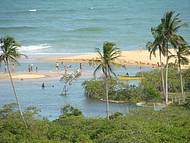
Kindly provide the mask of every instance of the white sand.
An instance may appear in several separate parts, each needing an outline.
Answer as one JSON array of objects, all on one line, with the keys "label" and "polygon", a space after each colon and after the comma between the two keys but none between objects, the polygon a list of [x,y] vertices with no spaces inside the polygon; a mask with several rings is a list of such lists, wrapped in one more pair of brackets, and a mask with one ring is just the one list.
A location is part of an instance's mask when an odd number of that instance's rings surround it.
[{"label": "white sand", "polygon": [[[158,66],[159,60],[160,62],[158,51],[155,58],[152,54],[152,58],[150,60],[150,53],[146,50],[136,50],[134,51],[123,51],[122,50],[121,55],[115,62],[115,63],[128,66],[132,65],[134,66],[138,65],[147,66],[154,66],[154,67]],[[90,60],[97,60],[99,58],[97,54],[95,53],[91,54],[84,54],[76,56],[70,56],[58,58],[46,58],[46,60],[54,62],[65,62],[82,63],[89,63]],[[165,63],[166,58],[162,58],[162,62]],[[174,62],[174,59],[171,59],[170,62]],[[171,50],[172,53],[174,53],[174,50]],[[190,59],[190,55],[188,58]]]},{"label": "white sand", "polygon": [[[18,72],[20,73],[13,73],[12,76],[13,79],[17,80],[32,79],[36,79],[48,77],[49,76],[45,74],[41,74],[27,73],[22,73]],[[0,76],[0,80],[3,79],[9,79],[9,75],[7,73],[5,74],[6,73],[1,73]]]}]

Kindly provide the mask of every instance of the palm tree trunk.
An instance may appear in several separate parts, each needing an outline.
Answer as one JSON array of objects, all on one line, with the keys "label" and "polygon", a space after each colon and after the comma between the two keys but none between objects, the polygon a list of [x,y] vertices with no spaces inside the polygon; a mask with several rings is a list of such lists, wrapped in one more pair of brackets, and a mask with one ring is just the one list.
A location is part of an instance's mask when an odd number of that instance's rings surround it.
[{"label": "palm tree trunk", "polygon": [[181,88],[181,92],[182,96],[184,102],[185,101],[184,92],[183,84],[183,80],[181,68],[181,65],[179,63],[179,67],[180,77]]},{"label": "palm tree trunk", "polygon": [[18,107],[20,114],[21,117],[23,121],[26,128],[28,128],[28,126],[23,114],[19,101],[17,96],[15,88],[12,77],[9,66],[9,64],[8,60],[6,60],[6,64],[10,79],[13,91],[14,95],[15,96]]},{"label": "palm tree trunk", "polygon": [[106,94],[106,108],[107,118],[109,121],[109,99],[108,92],[109,88],[108,90],[108,85],[107,76],[106,78],[105,84]]},{"label": "palm tree trunk", "polygon": [[161,72],[161,76],[162,84],[163,94],[165,98],[165,87],[164,78],[163,67],[162,62],[161,51],[159,52],[160,56],[160,60]]},{"label": "palm tree trunk", "polygon": [[106,92],[105,90],[106,94],[105,92],[106,96],[106,108],[107,118],[109,121],[109,97],[108,93],[109,95],[108,81],[108,76],[109,72],[108,74],[109,70],[108,72],[108,67],[104,70],[106,70],[105,77],[105,88]]},{"label": "palm tree trunk", "polygon": [[168,103],[168,63],[169,57],[168,59],[168,54],[167,52],[166,59],[166,68],[165,81],[165,100],[167,106]]}]

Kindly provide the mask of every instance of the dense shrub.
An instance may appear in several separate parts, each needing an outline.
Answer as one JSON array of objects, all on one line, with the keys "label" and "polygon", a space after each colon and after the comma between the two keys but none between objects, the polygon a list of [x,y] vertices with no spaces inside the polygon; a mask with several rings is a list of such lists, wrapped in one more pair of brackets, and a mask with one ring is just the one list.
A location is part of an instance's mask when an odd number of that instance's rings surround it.
[{"label": "dense shrub", "polygon": [[[155,69],[155,70],[148,72],[143,72],[143,74],[144,79],[141,84],[147,87],[148,86],[154,86],[155,89],[160,92],[162,91],[162,87],[161,74],[159,69]],[[168,84],[169,92],[180,92],[180,81],[179,74],[176,68],[169,68],[168,80]],[[138,73],[138,75],[141,75],[142,73]],[[165,74],[164,77],[165,79]]]},{"label": "dense shrub", "polygon": [[[85,90],[85,94],[89,97],[96,98],[106,98],[105,95],[105,82],[102,80],[90,80],[83,82],[83,84],[82,84]],[[116,80],[109,80],[108,83],[109,87],[108,85],[109,89],[109,94],[113,94],[111,93],[113,92],[115,87],[117,84]]]},{"label": "dense shrub", "polygon": [[[159,90],[157,90],[153,84],[149,85],[148,80],[144,81],[137,86],[138,87],[126,84],[128,83],[121,82],[114,80],[113,80],[109,82],[109,99],[112,100],[119,101],[132,102],[134,103],[142,101],[152,101],[159,100],[160,98],[160,94]],[[89,81],[85,81],[83,84],[83,86],[85,90],[85,94],[89,97],[99,99],[106,99],[105,92],[104,80],[89,80]]]},{"label": "dense shrub", "polygon": [[62,108],[61,109],[62,116],[61,114],[62,117],[74,116],[78,116],[82,115],[82,112],[78,109],[75,108],[68,104],[66,105]]},{"label": "dense shrub", "polygon": [[190,90],[190,68],[188,69],[183,71],[183,75],[184,79],[185,87],[186,90]]},{"label": "dense shrub", "polygon": [[0,110],[0,143],[132,143],[130,142],[153,143],[151,142],[158,143],[162,142],[169,143],[190,143],[190,110],[186,110],[185,108],[178,106],[173,106],[166,108],[161,111],[143,110],[136,110],[131,112],[125,116],[119,113],[115,113],[112,117],[110,121],[105,118],[86,118],[83,116],[79,116],[71,115],[59,118],[53,121],[38,119],[34,117],[35,113],[31,110],[27,110],[23,113],[27,119],[30,128],[26,130],[15,107],[8,105]]}]

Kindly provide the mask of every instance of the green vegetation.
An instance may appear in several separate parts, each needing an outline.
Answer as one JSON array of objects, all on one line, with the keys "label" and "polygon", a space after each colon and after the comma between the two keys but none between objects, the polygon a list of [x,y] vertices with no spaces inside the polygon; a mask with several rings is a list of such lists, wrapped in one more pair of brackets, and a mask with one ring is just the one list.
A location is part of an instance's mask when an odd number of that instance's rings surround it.
[{"label": "green vegetation", "polygon": [[150,143],[154,142],[155,143],[165,142],[172,143],[186,143],[190,142],[190,110],[183,107],[176,106],[172,106],[165,109],[161,111],[143,110],[136,110],[131,112],[126,116],[120,113],[116,113],[110,116],[110,121],[105,118],[85,118],[78,109],[76,109],[68,105],[63,108],[63,114],[57,119],[53,121],[49,121],[45,119],[37,119],[37,112],[36,108],[29,107],[24,113],[29,125],[29,129],[26,129],[19,117],[20,116],[14,103],[9,105],[5,105],[0,111],[0,142],[3,143],[58,143],[132,143],[130,142]]},{"label": "green vegetation", "polygon": [[[140,88],[129,86],[129,85],[122,82],[119,82],[113,79],[108,81],[109,87],[108,92],[109,90],[109,100],[119,101],[130,102],[135,102],[142,101],[142,100],[141,96],[139,96],[141,92]],[[84,86],[86,96],[91,97],[89,98],[100,99],[106,100],[104,84],[104,81],[102,80],[88,80],[90,81],[85,81],[83,84],[83,88]]]},{"label": "green vegetation", "polygon": [[[117,81],[116,79],[109,80],[108,85],[109,83],[109,90],[108,88],[109,94],[109,99],[112,100],[119,101],[132,102],[134,103],[142,101],[151,102],[162,102],[164,98],[163,94],[160,94],[163,92],[162,87],[162,80],[159,69],[155,69],[155,70],[147,72],[139,73],[137,73],[137,77],[143,74],[144,80],[141,81],[138,86],[131,86],[124,82]],[[88,80],[83,83],[83,88],[84,86],[86,96],[97,99],[102,99],[106,100],[104,84],[104,80]],[[173,96],[179,96],[180,90],[181,92],[180,85],[180,79],[178,78],[180,73],[178,71],[176,66],[172,64],[171,63],[168,70],[170,74],[168,76],[169,81],[168,84],[169,89],[168,87],[170,97]],[[188,70],[183,70],[182,75],[187,78],[184,79],[185,85],[185,90],[186,94],[188,94],[190,89],[190,69],[186,69]]]}]

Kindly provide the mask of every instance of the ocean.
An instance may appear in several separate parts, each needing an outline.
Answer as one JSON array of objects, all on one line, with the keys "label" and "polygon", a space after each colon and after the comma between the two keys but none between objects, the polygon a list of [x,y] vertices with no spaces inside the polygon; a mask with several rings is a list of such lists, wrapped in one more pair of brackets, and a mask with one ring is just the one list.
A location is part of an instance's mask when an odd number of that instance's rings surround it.
[{"label": "ocean", "polygon": [[[130,50],[142,48],[145,48],[146,43],[152,39],[150,31],[150,28],[156,26],[165,12],[169,10],[173,10],[180,14],[181,19],[190,25],[190,0],[167,0],[169,1],[161,0],[122,0],[1,0],[0,9],[0,36],[4,36],[7,35],[15,37],[22,45],[22,51],[29,54],[44,53],[75,53],[94,52],[94,48],[101,48],[104,41],[115,42],[120,49],[125,50]],[[181,29],[181,33],[189,43],[190,41],[190,27],[185,27]]]}]

